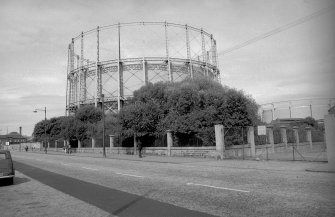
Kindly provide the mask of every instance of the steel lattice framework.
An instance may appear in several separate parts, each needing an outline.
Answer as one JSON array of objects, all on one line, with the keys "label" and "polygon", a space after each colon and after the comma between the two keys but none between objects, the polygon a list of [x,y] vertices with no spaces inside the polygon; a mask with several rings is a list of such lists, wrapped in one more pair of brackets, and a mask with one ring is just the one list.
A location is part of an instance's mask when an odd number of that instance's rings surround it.
[{"label": "steel lattice framework", "polygon": [[82,105],[89,104],[99,105],[102,100],[101,96],[104,95],[104,106],[111,111],[116,111],[120,110],[128,98],[132,96],[133,92],[149,82],[153,83],[163,81],[175,82],[180,81],[186,78],[207,77],[220,82],[220,74],[218,66],[216,42],[212,35],[203,30],[186,25],[177,24],[165,22],[135,22],[131,23],[120,23],[96,28],[82,33],[73,39],[69,45],[68,50],[68,59],[66,109],[67,114],[73,113],[76,109]]}]

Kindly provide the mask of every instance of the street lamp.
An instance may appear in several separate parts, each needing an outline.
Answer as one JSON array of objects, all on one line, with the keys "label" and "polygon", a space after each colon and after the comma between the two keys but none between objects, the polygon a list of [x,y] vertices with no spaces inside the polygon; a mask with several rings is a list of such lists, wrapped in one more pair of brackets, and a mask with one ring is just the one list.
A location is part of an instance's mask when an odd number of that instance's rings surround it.
[{"label": "street lamp", "polygon": [[102,108],[102,112],[103,128],[102,135],[103,151],[103,157],[106,157],[105,144],[105,120],[104,105],[104,94],[101,94]]},{"label": "street lamp", "polygon": [[[44,125],[44,135],[45,139],[44,137],[45,142],[44,140],[45,144],[45,153],[47,153],[47,146],[46,131],[46,125],[45,127],[46,122]],[[36,113],[39,111],[44,111],[45,115],[45,122],[46,120],[46,107],[43,108],[45,109],[39,108],[34,110],[33,112]],[[40,146],[40,150],[41,152],[41,148]]]}]

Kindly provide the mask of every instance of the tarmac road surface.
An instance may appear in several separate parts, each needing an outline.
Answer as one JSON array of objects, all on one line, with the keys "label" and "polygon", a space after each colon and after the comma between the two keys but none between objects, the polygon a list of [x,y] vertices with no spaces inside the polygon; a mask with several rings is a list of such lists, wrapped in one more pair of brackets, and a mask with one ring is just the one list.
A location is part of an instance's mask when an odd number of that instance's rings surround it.
[{"label": "tarmac road surface", "polygon": [[335,198],[335,173],[326,173],[306,172],[308,168],[321,165],[320,163],[296,162],[271,162],[231,160],[216,161],[211,159],[175,158],[146,156],[140,159],[135,156],[110,156],[110,158],[85,157],[79,156],[44,154],[20,152],[12,152],[16,168],[28,176],[52,187],[58,190],[117,216],[257,216],[334,216],[335,212],[334,202]]},{"label": "tarmac road surface", "polygon": [[145,198],[145,195],[139,196],[91,183],[59,174],[40,169],[20,162],[15,162],[16,169],[28,176],[60,191],[70,195],[95,206],[117,216],[141,216],[145,217],[156,216],[173,216],[196,217],[208,217],[213,215],[211,215],[179,207],[169,204]]}]

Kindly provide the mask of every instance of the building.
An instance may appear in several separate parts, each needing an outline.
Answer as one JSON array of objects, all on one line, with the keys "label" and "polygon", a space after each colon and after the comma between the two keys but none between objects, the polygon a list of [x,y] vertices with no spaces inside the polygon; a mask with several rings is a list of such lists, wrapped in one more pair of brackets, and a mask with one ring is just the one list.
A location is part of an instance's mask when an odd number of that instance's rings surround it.
[{"label": "building", "polygon": [[23,136],[16,132],[12,132],[6,135],[0,135],[0,144],[3,145],[7,145],[23,143],[27,142],[27,138]]}]

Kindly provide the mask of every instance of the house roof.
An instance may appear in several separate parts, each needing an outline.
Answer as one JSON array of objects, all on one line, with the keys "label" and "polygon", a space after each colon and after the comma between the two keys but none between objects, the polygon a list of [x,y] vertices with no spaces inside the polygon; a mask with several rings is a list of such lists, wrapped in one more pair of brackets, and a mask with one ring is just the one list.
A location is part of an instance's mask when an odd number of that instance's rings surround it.
[{"label": "house roof", "polygon": [[4,135],[0,135],[0,139],[5,139],[9,138],[18,139],[23,139],[27,138],[23,136],[16,132],[11,132],[11,133]]}]

